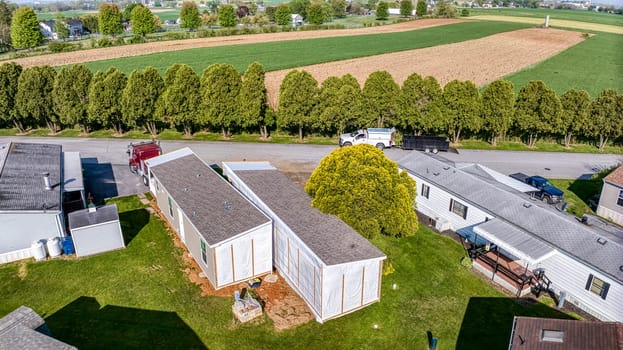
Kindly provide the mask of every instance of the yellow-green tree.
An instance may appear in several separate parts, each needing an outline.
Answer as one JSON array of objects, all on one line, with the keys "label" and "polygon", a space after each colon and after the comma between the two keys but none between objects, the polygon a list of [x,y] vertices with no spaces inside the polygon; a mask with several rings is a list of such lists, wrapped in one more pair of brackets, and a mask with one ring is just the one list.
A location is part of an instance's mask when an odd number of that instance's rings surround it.
[{"label": "yellow-green tree", "polygon": [[413,236],[418,228],[418,220],[414,209],[416,196],[415,181],[404,171],[399,171],[397,163],[385,157],[384,153],[373,146],[366,144],[336,149],[320,161],[320,165],[315,169],[305,187],[306,192],[312,196],[312,205],[323,212],[336,215],[365,237],[370,238],[382,234],[396,237]]},{"label": "yellow-green tree", "polygon": [[11,24],[11,34],[12,44],[14,48],[30,48],[35,47],[41,44],[43,40],[43,38],[36,15],[33,9],[26,6],[18,8],[13,14]]}]

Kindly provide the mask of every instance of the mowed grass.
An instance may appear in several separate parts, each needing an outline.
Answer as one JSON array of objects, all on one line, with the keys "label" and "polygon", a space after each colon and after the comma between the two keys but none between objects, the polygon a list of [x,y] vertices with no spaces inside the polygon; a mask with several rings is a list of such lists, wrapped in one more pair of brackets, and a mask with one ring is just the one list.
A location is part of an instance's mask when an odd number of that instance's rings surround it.
[{"label": "mowed grass", "polygon": [[548,87],[554,90],[560,95],[572,88],[586,90],[594,98],[602,91],[608,88],[612,88],[619,91],[623,91],[623,35],[604,33],[598,33],[578,44],[538,64],[507,76],[505,78],[513,83],[516,91],[532,80],[543,80]]},{"label": "mowed grass", "polygon": [[85,64],[93,71],[104,71],[113,66],[127,73],[151,65],[161,73],[174,64],[183,63],[192,67],[199,74],[212,63],[226,63],[234,65],[238,71],[244,72],[250,63],[257,61],[263,64],[266,71],[271,71],[327,62],[434,46],[476,39],[495,34],[530,27],[526,24],[483,21],[474,21],[404,32],[288,41],[202,48],[99,61],[92,62]]},{"label": "mowed grass", "polygon": [[563,10],[539,8],[540,9],[518,8],[497,8],[487,9],[469,8],[470,16],[503,16],[516,17],[539,18],[545,19],[549,15],[551,19],[583,22],[619,26],[623,26],[623,16],[614,14],[602,13],[592,11],[572,10]]},{"label": "mowed grass", "polygon": [[86,258],[60,258],[45,262],[23,261],[0,266],[0,317],[21,305],[27,305],[43,316],[55,337],[81,349],[288,349],[427,349],[427,331],[439,339],[438,349],[481,349],[484,341],[489,349],[506,349],[514,315],[567,318],[571,317],[540,303],[520,303],[501,294],[459,264],[465,253],[463,248],[453,240],[433,233],[423,225],[415,237],[399,239],[379,238],[373,242],[388,255],[396,272],[384,277],[381,292],[381,301],[349,315],[321,324],[312,321],[295,329],[276,332],[267,316],[245,325],[235,322],[231,311],[232,297],[201,297],[199,288],[190,282],[182,271],[185,267],[181,259],[182,249],[174,247],[163,222],[146,211],[136,196],[114,199],[118,206],[128,248]]}]

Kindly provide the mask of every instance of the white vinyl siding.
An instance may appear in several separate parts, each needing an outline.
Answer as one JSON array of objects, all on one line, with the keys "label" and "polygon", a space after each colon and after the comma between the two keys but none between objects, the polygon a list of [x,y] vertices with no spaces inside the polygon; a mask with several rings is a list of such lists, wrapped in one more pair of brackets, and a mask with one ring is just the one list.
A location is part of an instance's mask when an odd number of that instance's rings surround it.
[{"label": "white vinyl siding", "polygon": [[[582,263],[568,256],[561,254],[557,254],[534,266],[530,266],[531,269],[540,268],[544,268],[546,276],[552,281],[552,288],[558,295],[562,290],[566,292],[567,300],[585,310],[601,320],[608,321],[623,320],[623,285],[590,268]],[[585,288],[590,274],[609,284],[607,295],[605,300],[599,295]]]},{"label": "white vinyl siding", "polygon": [[459,216],[449,211],[450,203],[455,197],[425,180],[410,174],[410,175],[416,182],[417,193],[422,193],[422,186],[429,186],[429,197],[427,198],[421,195],[416,196],[417,210],[423,214],[437,220],[443,219],[451,223],[451,229],[456,231],[461,228],[484,222],[488,219],[493,219],[493,215],[482,210],[463,201],[462,202],[470,207],[465,218]]}]

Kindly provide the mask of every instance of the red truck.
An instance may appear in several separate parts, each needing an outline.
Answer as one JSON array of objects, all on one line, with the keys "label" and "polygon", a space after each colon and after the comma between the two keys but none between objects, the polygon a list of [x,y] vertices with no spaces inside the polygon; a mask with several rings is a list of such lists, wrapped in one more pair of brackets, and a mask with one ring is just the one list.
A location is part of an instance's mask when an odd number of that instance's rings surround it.
[{"label": "red truck", "polygon": [[129,143],[127,152],[129,159],[129,165],[130,171],[143,177],[143,181],[145,185],[148,185],[147,170],[147,165],[145,164],[145,160],[161,155],[162,151],[159,142],[151,140],[153,141],[138,142],[136,143]]}]

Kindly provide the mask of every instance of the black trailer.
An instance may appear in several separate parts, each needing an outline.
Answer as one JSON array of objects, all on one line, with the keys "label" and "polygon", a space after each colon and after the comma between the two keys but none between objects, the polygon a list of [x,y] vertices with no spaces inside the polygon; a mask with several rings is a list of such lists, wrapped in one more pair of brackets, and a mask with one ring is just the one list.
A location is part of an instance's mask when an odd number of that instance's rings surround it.
[{"label": "black trailer", "polygon": [[416,150],[435,153],[439,151],[448,151],[450,147],[448,142],[445,137],[431,136],[404,135],[402,140],[402,144],[401,148],[407,150]]}]

